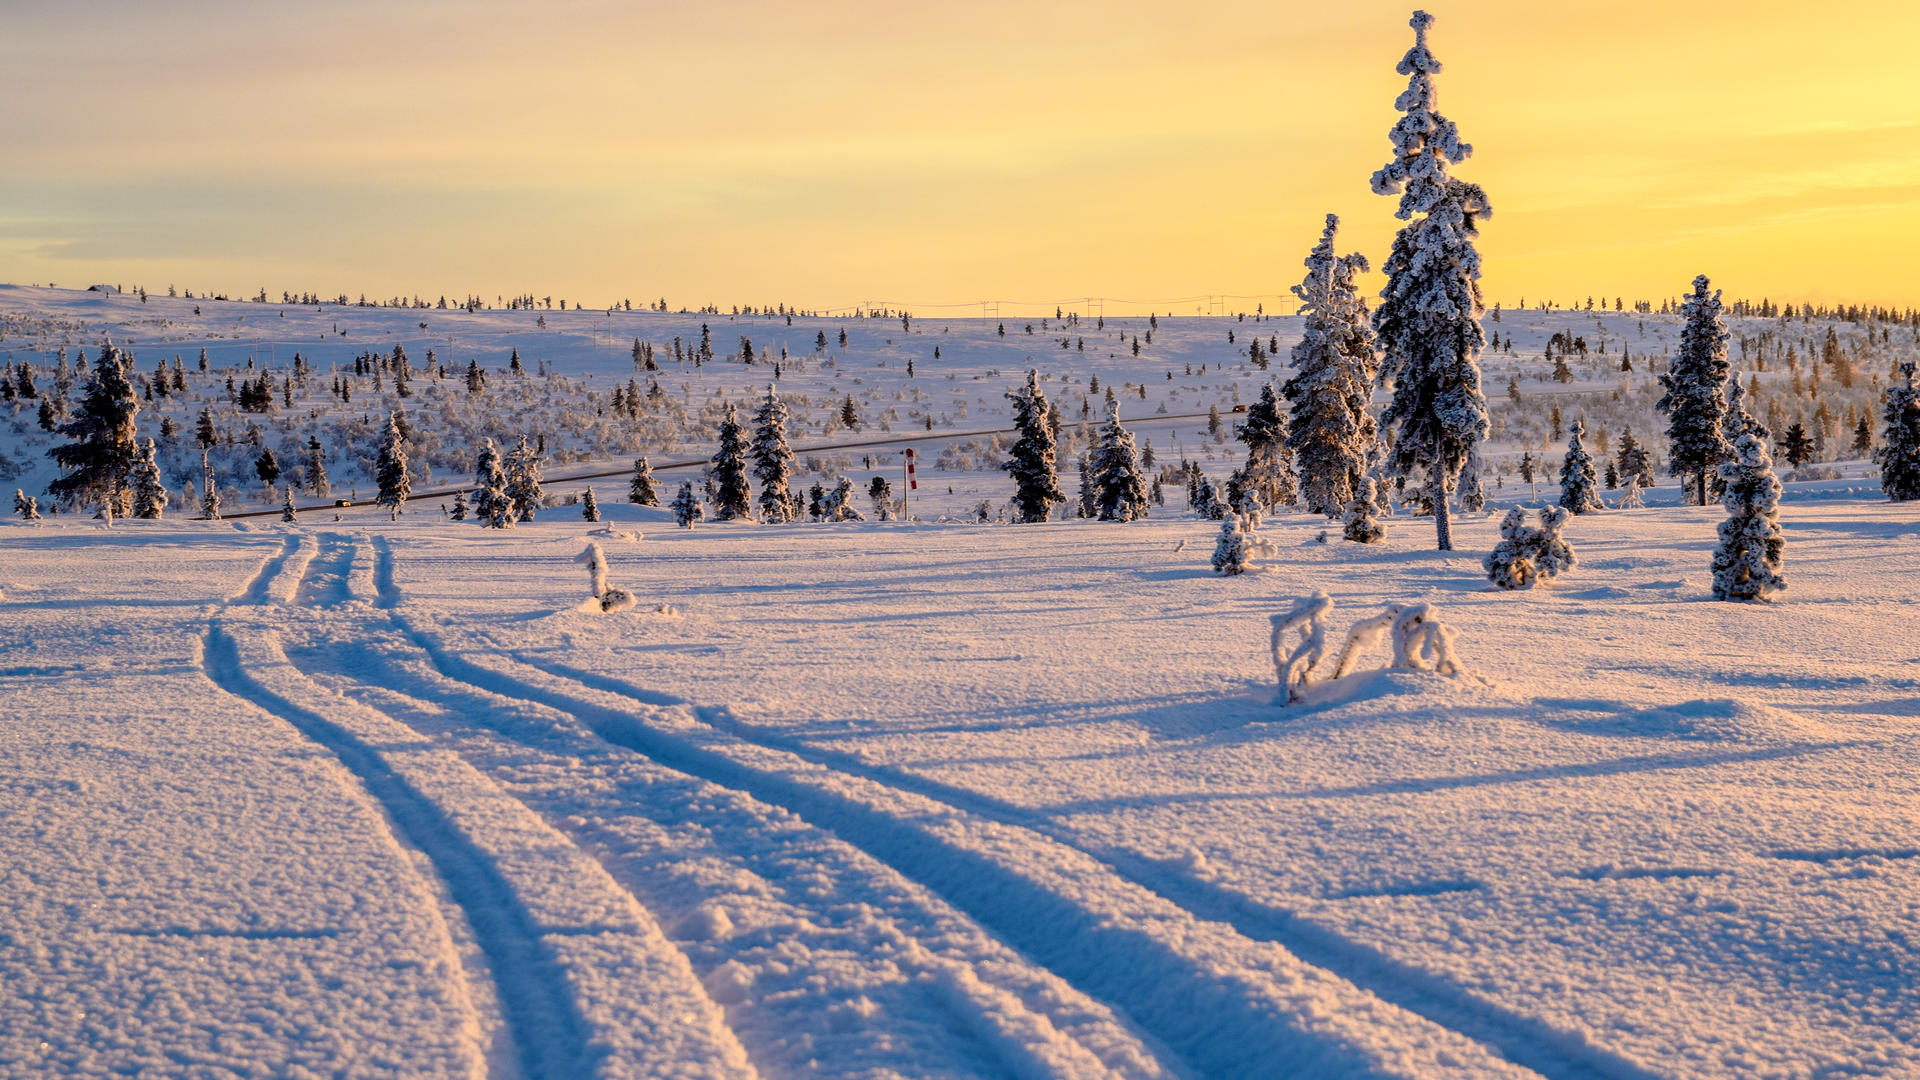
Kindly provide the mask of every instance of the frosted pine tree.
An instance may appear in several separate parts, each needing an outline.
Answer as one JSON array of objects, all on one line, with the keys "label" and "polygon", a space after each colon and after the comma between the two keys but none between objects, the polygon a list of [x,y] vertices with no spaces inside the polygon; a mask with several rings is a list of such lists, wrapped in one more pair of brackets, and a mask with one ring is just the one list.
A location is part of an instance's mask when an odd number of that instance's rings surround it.
[{"label": "frosted pine tree", "polygon": [[376,479],[378,487],[375,503],[389,509],[391,519],[396,520],[411,492],[408,458],[397,412],[390,412],[388,426],[379,450],[376,466]]},{"label": "frosted pine tree", "polygon": [[475,516],[483,528],[512,529],[516,514],[515,502],[508,490],[507,476],[499,453],[491,439],[486,439],[477,460],[473,503]]},{"label": "frosted pine tree", "polygon": [[593,490],[589,487],[583,491],[581,498],[582,517],[587,522],[599,522],[601,518],[597,502]]},{"label": "frosted pine tree", "polygon": [[1243,521],[1238,514],[1228,514],[1222,520],[1222,525],[1211,561],[1213,571],[1223,576],[1236,576],[1244,573],[1248,567],[1251,553],[1249,541]]},{"label": "frosted pine tree", "polygon": [[1603,509],[1604,505],[1598,495],[1596,471],[1592,459],[1583,447],[1584,421],[1576,420],[1571,428],[1567,451],[1560,474],[1561,490],[1559,505],[1575,515]]},{"label": "frosted pine tree", "polygon": [[1527,515],[1524,509],[1516,507],[1509,510],[1499,525],[1500,540],[1486,558],[1484,563],[1493,584],[1502,589],[1515,590],[1531,588],[1537,577],[1532,558],[1535,530],[1527,524]]},{"label": "frosted pine tree", "polygon": [[132,482],[132,515],[137,518],[151,520],[161,518],[169,500],[169,494],[164,484],[156,456],[157,450],[155,441],[149,437],[139,448],[139,457],[133,471]]},{"label": "frosted pine tree", "polygon": [[307,471],[306,480],[308,492],[319,497],[324,497],[332,493],[325,465],[325,452],[316,436],[310,436],[307,449]]},{"label": "frosted pine tree", "polygon": [[139,455],[135,421],[141,404],[130,378],[131,358],[108,341],[91,367],[80,402],[72,419],[58,426],[57,431],[72,441],[49,452],[64,472],[47,486],[47,493],[68,504],[97,504],[112,498],[117,512],[124,516],[130,508],[130,475]]},{"label": "frosted pine tree", "polygon": [[1301,303],[1303,336],[1289,355],[1295,374],[1284,384],[1284,395],[1291,404],[1285,440],[1298,471],[1300,494],[1310,512],[1335,517],[1352,500],[1366,469],[1377,432],[1369,404],[1378,365],[1368,313],[1354,280],[1369,268],[1366,258],[1358,253],[1336,258],[1333,245],[1339,218],[1329,213],[1321,239],[1305,261],[1307,276],[1291,290]]},{"label": "frosted pine tree", "polygon": [[773,386],[769,385],[767,394],[755,416],[755,429],[751,447],[754,477],[759,483],[758,502],[761,520],[770,523],[784,523],[794,519],[798,504],[790,489],[795,459],[787,437],[788,409],[779,399]]},{"label": "frosted pine tree", "polygon": [[293,497],[293,488],[290,484],[285,486],[281,520],[285,523],[294,523],[298,521],[297,510]]},{"label": "frosted pine tree", "polygon": [[1883,415],[1885,425],[1879,447],[1873,451],[1873,460],[1880,465],[1883,490],[1889,499],[1897,501],[1920,499],[1920,399],[1914,386],[1915,363],[1904,362],[1899,365],[1901,380],[1886,391]]},{"label": "frosted pine tree", "polygon": [[676,521],[682,528],[693,529],[695,522],[703,519],[705,515],[704,505],[695,493],[691,481],[685,481],[671,505]]},{"label": "frosted pine tree", "polygon": [[1724,600],[1765,600],[1786,586],[1780,572],[1785,539],[1778,520],[1778,503],[1781,491],[1764,438],[1751,432],[1740,435],[1734,444],[1731,458],[1717,468],[1724,487],[1722,502],[1730,516],[1718,526],[1720,541],[1712,562],[1714,597]]},{"label": "frosted pine tree", "polygon": [[469,504],[465,490],[455,491],[449,516],[452,521],[465,521],[469,515]]},{"label": "frosted pine tree", "polygon": [[1149,509],[1147,482],[1141,471],[1133,435],[1121,426],[1117,402],[1111,409],[1108,421],[1099,429],[1097,445],[1093,455],[1092,468],[1097,513],[1100,520],[1126,522],[1146,517]]},{"label": "frosted pine tree", "polygon": [[221,503],[215,473],[207,451],[203,447],[202,456],[204,493],[201,504],[201,519],[211,521],[221,520]]},{"label": "frosted pine tree", "polygon": [[1563,507],[1544,507],[1539,511],[1540,527],[1534,540],[1532,557],[1535,568],[1542,580],[1550,580],[1573,569],[1578,561],[1571,547],[1562,536],[1562,530],[1572,514]]},{"label": "frosted pine tree", "polygon": [[22,489],[16,489],[13,502],[15,513],[25,521],[41,521],[37,499],[31,496],[27,496]]},{"label": "frosted pine tree", "polygon": [[536,510],[542,506],[545,498],[539,460],[539,452],[530,445],[526,436],[521,434],[516,448],[507,456],[505,492],[513,503],[519,522],[534,522]]},{"label": "frosted pine tree", "polygon": [[1045,522],[1054,506],[1066,501],[1057,476],[1055,433],[1049,423],[1049,403],[1037,384],[1037,371],[1029,370],[1025,386],[1006,395],[1014,407],[1014,424],[1020,434],[1002,467],[1013,476],[1015,487],[1013,501],[1015,521],[1025,523]]},{"label": "frosted pine tree", "polygon": [[636,459],[629,490],[629,499],[633,504],[645,506],[658,506],[658,498],[655,487],[655,480],[647,458],[643,456]]},{"label": "frosted pine tree", "polygon": [[1682,302],[1681,313],[1684,319],[1679,350],[1660,379],[1665,392],[1656,407],[1669,418],[1669,473],[1693,482],[1699,505],[1706,506],[1710,476],[1730,451],[1721,429],[1730,367],[1727,354],[1728,333],[1721,316],[1722,308],[1719,291],[1708,294],[1709,279],[1701,274],[1694,279],[1692,293]]},{"label": "frosted pine tree", "polygon": [[748,444],[738,421],[736,410],[730,406],[719,429],[718,449],[712,460],[717,490],[715,494],[715,519],[723,521],[751,518],[751,494],[747,472]]},{"label": "frosted pine tree", "polygon": [[1486,341],[1481,326],[1480,256],[1474,246],[1478,222],[1492,213],[1481,187],[1449,176],[1447,167],[1471,156],[1471,145],[1461,140],[1455,124],[1436,111],[1433,78],[1442,68],[1425,41],[1433,17],[1418,10],[1411,21],[1417,40],[1395,69],[1410,80],[1395,105],[1404,115],[1390,132],[1396,156],[1371,178],[1376,194],[1401,196],[1396,216],[1409,223],[1398,232],[1383,270],[1388,280],[1372,322],[1385,356],[1380,378],[1394,390],[1381,422],[1389,433],[1388,475],[1423,484],[1434,509],[1438,549],[1451,551],[1450,501],[1456,477],[1490,429],[1477,360]]},{"label": "frosted pine tree", "polygon": [[1372,544],[1384,539],[1386,527],[1376,519],[1379,512],[1379,484],[1373,475],[1362,474],[1353,498],[1345,506],[1343,536],[1349,541]]},{"label": "frosted pine tree", "polygon": [[1281,414],[1280,402],[1271,383],[1262,386],[1259,399],[1248,409],[1245,422],[1237,426],[1236,435],[1248,448],[1247,458],[1242,470],[1243,482],[1263,510],[1271,511],[1275,506],[1292,504],[1298,500],[1298,483],[1286,442],[1286,423]]},{"label": "frosted pine tree", "polygon": [[1483,480],[1483,464],[1477,447],[1469,453],[1467,461],[1460,474],[1458,489],[1458,496],[1461,507],[1464,511],[1476,514],[1484,510],[1487,501]]},{"label": "frosted pine tree", "polygon": [[494,515],[496,501],[508,498],[506,494],[506,479],[500,455],[492,440],[488,438],[483,440],[482,448],[477,457],[474,478],[472,507],[476,518],[485,526]]}]

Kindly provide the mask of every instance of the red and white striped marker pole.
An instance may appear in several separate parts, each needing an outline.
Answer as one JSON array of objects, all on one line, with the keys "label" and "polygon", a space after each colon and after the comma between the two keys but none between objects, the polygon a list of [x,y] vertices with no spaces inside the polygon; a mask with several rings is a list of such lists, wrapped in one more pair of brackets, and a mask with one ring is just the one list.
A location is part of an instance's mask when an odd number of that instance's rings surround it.
[{"label": "red and white striped marker pole", "polygon": [[[914,449],[910,447],[905,450],[904,456],[905,462],[905,473],[908,492],[917,490],[917,484]],[[906,517],[907,503],[909,496],[903,493],[902,506],[902,518]]]}]

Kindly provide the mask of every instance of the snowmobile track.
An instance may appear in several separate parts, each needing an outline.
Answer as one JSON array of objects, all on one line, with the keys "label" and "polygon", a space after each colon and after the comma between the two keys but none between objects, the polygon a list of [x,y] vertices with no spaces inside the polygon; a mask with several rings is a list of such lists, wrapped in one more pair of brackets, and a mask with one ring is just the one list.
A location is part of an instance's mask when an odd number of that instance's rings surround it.
[{"label": "snowmobile track", "polygon": [[[1589,1043],[1579,1034],[1562,1031],[1474,995],[1442,977],[1408,966],[1371,947],[1345,938],[1273,903],[1256,901],[1128,852],[1084,849],[1070,831],[999,800],[892,767],[871,765],[850,754],[821,749],[735,722],[724,708],[695,707],[699,719],[736,739],[797,756],[815,765],[939,802],[956,810],[1013,827],[1032,830],[1103,863],[1121,877],[1204,920],[1225,923],[1247,938],[1278,944],[1311,965],[1330,972],[1395,1005],[1490,1048],[1509,1061],[1553,1080],[1651,1080],[1654,1074]],[[540,662],[516,656],[526,666],[649,706],[687,704],[669,696],[635,687],[623,681],[550,661]]]},{"label": "snowmobile track", "polygon": [[393,771],[374,749],[321,715],[285,699],[262,686],[244,669],[235,640],[216,618],[208,632],[203,653],[204,674],[219,688],[279,718],[328,751],[358,780],[412,847],[426,855],[450,894],[465,913],[491,969],[507,1025],[520,1052],[522,1071],[527,1080],[561,1080],[590,1073],[583,1034],[584,1023],[551,953],[499,869],[471,843],[434,803]]},{"label": "snowmobile track", "polygon": [[[886,812],[847,794],[796,777],[808,770],[756,768],[696,742],[646,725],[622,710],[536,685],[463,659],[396,616],[397,621],[443,675],[496,695],[539,704],[571,714],[603,738],[667,767],[752,796],[830,832],[932,892],[1083,993],[1120,1011],[1178,1058],[1178,1069],[1200,1077],[1239,1077],[1257,1061],[1300,1075],[1381,1073],[1354,1042],[1307,1027],[1317,1020],[1294,1013],[1270,969],[1255,963],[1225,971],[1218,961],[1245,948],[1220,947],[1224,927],[1190,926],[1178,946],[1153,928],[1174,912],[1120,919],[1074,899],[1075,886],[1091,895],[1104,885],[1141,889],[1081,851],[1013,823],[973,824],[968,832],[985,845],[1021,844],[1042,850],[1047,864],[1030,873],[976,846],[956,842],[951,829]],[[1571,1077],[1627,1074],[1561,1068],[1552,1075]],[[833,777],[864,779],[831,769]],[[1482,1045],[1491,1059],[1502,1056]]]}]

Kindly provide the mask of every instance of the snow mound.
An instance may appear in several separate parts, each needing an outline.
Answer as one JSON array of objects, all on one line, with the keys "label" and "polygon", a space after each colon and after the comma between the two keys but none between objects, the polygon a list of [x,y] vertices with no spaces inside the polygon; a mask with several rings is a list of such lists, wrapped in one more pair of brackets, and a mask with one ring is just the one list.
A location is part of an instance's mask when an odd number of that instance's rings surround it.
[{"label": "snow mound", "polygon": [[1427,719],[1443,719],[1452,711],[1464,706],[1503,702],[1516,705],[1518,701],[1503,693],[1496,685],[1469,674],[1450,679],[1435,678],[1431,673],[1404,669],[1382,668],[1364,670],[1312,686],[1302,699],[1272,719],[1293,720],[1308,714],[1329,712],[1339,707],[1362,702],[1369,704],[1368,714],[1396,714]]},{"label": "snow mound", "polygon": [[630,530],[608,527],[591,531],[589,535],[604,537],[609,539],[636,543],[642,541],[643,534]]},{"label": "snow mound", "polygon": [[1598,724],[1579,726],[1583,730],[1630,736],[1669,737],[1712,742],[1758,742],[1830,737],[1833,733],[1827,726],[1775,707],[1726,699],[1702,699],[1619,713]]}]

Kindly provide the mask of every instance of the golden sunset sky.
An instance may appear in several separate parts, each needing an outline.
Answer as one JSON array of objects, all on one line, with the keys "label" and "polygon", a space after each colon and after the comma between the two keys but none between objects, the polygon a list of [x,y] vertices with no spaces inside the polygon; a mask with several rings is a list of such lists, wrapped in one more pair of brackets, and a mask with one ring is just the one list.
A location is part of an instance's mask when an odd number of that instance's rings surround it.
[{"label": "golden sunset sky", "polygon": [[[987,297],[1052,302],[1084,295],[1145,299],[1285,294],[1329,210],[1346,220],[1342,246],[1380,260],[1396,222],[1367,179],[1386,158],[1411,5],[1403,2],[818,2],[269,3],[92,1],[0,5],[0,280],[389,295],[535,292],[603,306],[614,299],[825,306],[884,300],[922,310]],[[1441,105],[1477,151],[1457,172],[1485,186],[1496,210],[1482,233],[1489,301],[1673,296],[1701,271],[1733,295],[1920,303],[1920,76],[1912,58],[1920,5],[1873,0],[1570,4],[1443,1],[1433,4]]]}]

